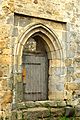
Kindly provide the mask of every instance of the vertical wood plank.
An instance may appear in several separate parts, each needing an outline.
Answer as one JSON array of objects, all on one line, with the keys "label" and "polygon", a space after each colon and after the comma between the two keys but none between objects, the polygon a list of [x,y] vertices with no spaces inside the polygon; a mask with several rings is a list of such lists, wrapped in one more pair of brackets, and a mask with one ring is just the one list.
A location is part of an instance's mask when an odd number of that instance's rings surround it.
[{"label": "vertical wood plank", "polygon": [[45,56],[41,56],[37,55],[33,54],[35,55],[30,55],[30,56],[28,55],[24,57],[24,61],[26,68],[26,81],[25,92],[24,96],[26,100],[46,100],[47,98],[47,88],[48,90],[47,85],[47,77],[46,62],[46,58]]}]

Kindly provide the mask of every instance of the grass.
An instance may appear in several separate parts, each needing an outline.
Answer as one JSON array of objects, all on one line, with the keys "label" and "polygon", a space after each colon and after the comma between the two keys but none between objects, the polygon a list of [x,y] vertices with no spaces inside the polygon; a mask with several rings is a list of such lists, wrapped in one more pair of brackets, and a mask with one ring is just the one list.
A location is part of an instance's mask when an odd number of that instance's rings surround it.
[{"label": "grass", "polygon": [[75,120],[75,117],[73,117],[69,118],[64,116],[65,117],[62,117],[58,120]]}]

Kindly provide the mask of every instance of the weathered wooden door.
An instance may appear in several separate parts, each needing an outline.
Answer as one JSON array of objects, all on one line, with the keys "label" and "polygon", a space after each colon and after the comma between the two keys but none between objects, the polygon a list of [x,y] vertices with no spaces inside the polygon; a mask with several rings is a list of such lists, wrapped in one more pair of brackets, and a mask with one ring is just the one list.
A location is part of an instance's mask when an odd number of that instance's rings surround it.
[{"label": "weathered wooden door", "polygon": [[47,73],[48,69],[48,65],[47,56],[45,54],[39,53],[28,53],[25,55],[23,55],[23,64],[25,71],[26,75],[25,80],[26,78],[24,85],[24,100],[34,100],[32,101],[41,100],[47,100],[48,90],[48,80],[47,82],[48,76],[48,71]]}]

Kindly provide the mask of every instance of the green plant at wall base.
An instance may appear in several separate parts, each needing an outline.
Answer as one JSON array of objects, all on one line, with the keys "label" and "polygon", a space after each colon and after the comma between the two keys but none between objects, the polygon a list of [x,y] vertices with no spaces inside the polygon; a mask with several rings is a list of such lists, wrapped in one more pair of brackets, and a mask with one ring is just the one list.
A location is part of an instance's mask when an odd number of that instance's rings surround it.
[{"label": "green plant at wall base", "polygon": [[63,116],[62,118],[61,116],[59,120],[75,120],[75,117],[70,118]]},{"label": "green plant at wall base", "polygon": [[22,113],[22,120],[25,120],[24,117],[23,111]]},{"label": "green plant at wall base", "polygon": [[[16,119],[18,118],[17,111],[15,115]],[[12,114],[12,116],[13,116],[13,115]]]}]

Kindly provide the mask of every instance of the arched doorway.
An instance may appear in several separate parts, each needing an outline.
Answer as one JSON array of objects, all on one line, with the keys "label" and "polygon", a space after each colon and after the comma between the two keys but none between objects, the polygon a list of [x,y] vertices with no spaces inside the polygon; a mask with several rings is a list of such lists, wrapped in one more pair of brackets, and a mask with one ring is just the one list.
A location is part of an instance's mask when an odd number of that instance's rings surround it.
[{"label": "arched doorway", "polygon": [[46,50],[45,45],[42,38],[38,35],[34,34],[36,35],[31,36],[27,41],[24,46],[22,59],[23,65],[23,74],[22,72],[23,76],[22,74],[23,78],[23,96],[24,96],[23,100],[25,101],[28,100],[26,101],[31,100],[35,101],[38,100],[47,100],[48,98],[48,58]]},{"label": "arched doorway", "polygon": [[[19,35],[19,39],[15,46],[14,53],[14,87],[15,85],[13,92],[14,95],[13,96],[15,102],[21,102],[25,100],[35,100],[33,101],[40,100],[55,100],[57,96],[58,100],[59,98],[58,93],[56,96],[56,94],[55,90],[56,84],[53,79],[55,78],[53,77],[57,77],[56,71],[58,68],[60,72],[61,71],[63,70],[62,64],[61,66],[62,62],[62,61],[64,57],[63,54],[63,50],[61,45],[55,33],[51,29],[44,25],[40,23],[36,24],[30,24],[21,35],[20,37]],[[35,81],[35,83],[37,83],[37,79],[34,78],[38,76],[41,74],[46,74],[44,75],[43,75],[45,79],[43,80],[42,81],[41,85],[39,83],[38,86],[39,89],[39,86],[41,91],[39,91],[35,85],[37,85],[37,84],[33,85],[35,89],[30,89],[29,86],[30,86],[34,83],[33,81]],[[31,77],[32,78],[31,85],[27,84],[27,77]],[[41,67],[44,67],[42,68],[42,73],[38,72],[39,70],[40,72],[40,65],[40,64],[44,63],[44,66],[43,64]],[[31,98],[30,95],[27,97],[26,96],[27,90],[28,92],[28,94],[32,94],[34,97]],[[31,71],[31,73],[32,71],[31,76],[27,76],[27,72],[28,72]],[[32,51],[30,51],[29,47],[28,49],[30,43],[31,44],[30,47],[31,49],[32,47]],[[35,63],[36,59],[36,58],[40,61],[38,62]],[[44,97],[39,97],[42,92],[42,96],[44,95]],[[44,85],[43,88],[43,89],[41,88],[42,83]],[[35,44],[33,44],[28,42],[32,41]],[[60,62],[59,63],[58,66],[56,61]],[[25,52],[25,50],[27,55],[24,56]],[[45,63],[48,64],[49,62],[49,65],[46,65],[45,64]],[[36,69],[35,72],[32,72],[35,69]],[[33,77],[35,73],[36,74],[35,77]],[[27,48],[28,51],[26,51],[26,46]],[[60,92],[58,92],[61,94],[64,94]],[[44,60],[42,59],[43,57],[44,59]],[[28,62],[29,59],[29,64]],[[55,62],[55,66],[54,64]],[[54,84],[54,88],[53,86]],[[28,90],[29,87],[29,91]],[[38,94],[38,98],[37,96]],[[33,40],[30,40],[31,39]],[[39,49],[36,49],[37,48]],[[32,61],[34,62],[31,62]],[[35,64],[35,67],[34,66]],[[30,69],[27,69],[28,68]],[[46,70],[43,70],[44,69]],[[27,71],[28,70],[30,71]],[[60,77],[59,78],[60,80]],[[30,80],[29,81],[30,83]]]}]

